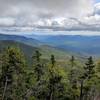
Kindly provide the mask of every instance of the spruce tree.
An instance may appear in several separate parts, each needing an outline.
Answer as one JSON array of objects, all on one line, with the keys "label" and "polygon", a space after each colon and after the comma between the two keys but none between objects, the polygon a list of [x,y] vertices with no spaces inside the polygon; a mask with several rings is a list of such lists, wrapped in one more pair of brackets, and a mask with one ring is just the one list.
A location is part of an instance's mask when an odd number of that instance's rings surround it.
[{"label": "spruce tree", "polygon": [[[95,65],[92,57],[90,56],[85,64],[84,68],[84,72],[82,76],[80,77],[81,81],[80,92],[80,100],[83,100],[83,94],[86,94],[86,96],[89,90],[90,90],[91,86],[86,86],[88,87],[84,86],[85,84],[85,83],[89,82],[94,75],[95,73],[95,69],[94,71]],[[82,90],[85,89],[84,91]],[[86,97],[86,99],[87,99],[87,98]]]},{"label": "spruce tree", "polygon": [[42,79],[42,78],[44,75],[44,65],[42,63],[41,58],[42,54],[37,50],[36,50],[32,58],[33,58],[33,74],[34,72],[33,78],[35,82],[34,81],[34,86],[30,89],[31,93],[28,95],[31,95],[35,97],[36,99],[40,100],[44,100],[45,96],[44,94],[45,94],[44,86],[45,84],[45,80]]},{"label": "spruce tree", "polygon": [[[15,99],[22,98],[23,93],[24,89],[22,84],[23,80],[23,75],[24,77],[23,73],[24,75],[25,61],[23,55],[20,51],[19,49],[11,47],[8,47],[4,53],[3,52],[1,59],[2,63],[1,67],[2,65],[2,72],[0,80],[1,84],[2,96],[2,100],[7,100],[5,99],[10,100],[15,100],[13,99],[17,98]],[[20,94],[17,93],[19,92]]]},{"label": "spruce tree", "polygon": [[87,59],[89,60],[85,63],[84,69],[85,69],[84,77],[88,78],[86,79],[91,79],[93,76],[95,72],[94,67],[95,69],[95,65],[92,57],[91,56]]},{"label": "spruce tree", "polygon": [[59,100],[63,98],[62,92],[63,94],[64,91],[64,86],[62,82],[60,81],[62,81],[62,77],[58,71],[59,71],[59,68],[57,68],[56,63],[55,56],[53,55],[51,55],[51,62],[50,60],[51,64],[51,68],[49,70],[49,82],[48,80],[49,84],[48,82],[49,95],[48,95],[46,100]]},{"label": "spruce tree", "polygon": [[41,63],[41,58],[40,58],[42,54],[37,50],[37,52],[36,50],[34,56],[33,54],[33,59],[34,63],[33,61],[34,66],[33,64],[34,68],[34,72],[36,77],[37,82],[38,81],[40,80],[42,75],[43,75],[43,65]]},{"label": "spruce tree", "polygon": [[78,73],[77,72],[76,66],[75,57],[73,55],[70,60],[70,63],[71,69],[69,73],[69,80],[71,89],[70,89],[72,97],[72,99],[76,100],[78,96],[77,92],[78,90],[78,86],[77,82],[78,84],[77,80],[78,82],[77,77]]}]

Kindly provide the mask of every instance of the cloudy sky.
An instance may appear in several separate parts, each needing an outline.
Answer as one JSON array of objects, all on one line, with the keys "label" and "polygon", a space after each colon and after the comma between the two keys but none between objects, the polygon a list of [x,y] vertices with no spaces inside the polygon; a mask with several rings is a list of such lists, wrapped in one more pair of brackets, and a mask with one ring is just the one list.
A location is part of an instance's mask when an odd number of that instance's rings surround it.
[{"label": "cloudy sky", "polygon": [[79,34],[79,33],[83,35],[86,34],[96,34],[100,35],[100,0],[0,0],[0,32],[5,33],[12,33],[16,32],[19,34],[20,32],[25,33],[30,33],[38,31],[42,33],[44,33],[44,31],[47,33],[56,33],[56,34],[60,32],[66,34],[70,32],[72,33],[75,32],[75,34]]}]

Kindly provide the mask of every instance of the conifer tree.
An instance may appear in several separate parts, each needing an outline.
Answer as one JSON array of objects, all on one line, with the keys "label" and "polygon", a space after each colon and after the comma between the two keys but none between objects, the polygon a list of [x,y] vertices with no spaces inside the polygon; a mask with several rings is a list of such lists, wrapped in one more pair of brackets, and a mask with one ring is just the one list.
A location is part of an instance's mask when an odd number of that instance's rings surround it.
[{"label": "conifer tree", "polygon": [[34,86],[29,89],[30,93],[27,93],[30,97],[31,95],[37,99],[40,100],[44,100],[45,95],[43,95],[45,90],[43,88],[45,84],[44,80],[42,78],[44,74],[44,65],[42,64],[41,57],[42,55],[38,50],[36,51],[35,52],[32,58],[33,58],[33,71],[34,75],[32,74],[33,75],[33,79],[35,82],[34,81]]},{"label": "conifer tree", "polygon": [[[23,56],[20,51],[21,50],[16,49],[18,48],[8,47],[4,54],[3,54],[1,59],[2,61],[2,74],[0,79],[2,91],[2,100],[7,100],[5,99],[10,100],[14,100],[16,97],[16,99],[18,98],[22,98],[24,88],[23,90],[23,88],[22,84],[24,71],[25,65],[25,61]],[[20,94],[16,94],[19,92],[20,92]]]},{"label": "conifer tree", "polygon": [[85,77],[87,77],[87,79],[91,79],[93,76],[95,72],[94,67],[95,69],[95,65],[92,57],[90,56],[88,59],[88,60],[85,65],[84,67],[85,71],[85,75],[84,73]]},{"label": "conifer tree", "polygon": [[70,60],[71,65],[72,69],[75,65],[75,57],[73,55]]},{"label": "conifer tree", "polygon": [[[40,58],[42,54],[37,50],[33,56],[33,61],[35,61],[34,65],[35,64],[35,66],[34,66],[34,72],[36,76],[36,80],[39,81],[41,79],[41,77],[43,75],[43,65],[41,64],[41,61]],[[35,63],[36,63],[36,64]]]},{"label": "conifer tree", "polygon": [[72,99],[76,100],[77,99],[77,95],[76,95],[78,90],[77,81],[77,73],[78,75],[76,68],[75,57],[73,55],[70,60],[71,69],[69,73],[69,78],[71,90],[72,95]]},{"label": "conifer tree", "polygon": [[[60,68],[56,69],[56,63],[55,56],[53,55],[51,55],[51,68],[49,70],[49,74],[50,72],[49,77],[49,84],[48,82],[49,95],[47,96],[47,100],[59,100],[64,97],[61,97],[63,96],[59,94],[64,92],[64,86],[61,81],[62,80],[62,76],[57,72],[59,69]],[[56,93],[57,93],[57,94],[56,95]],[[60,95],[57,95],[58,94]]]},{"label": "conifer tree", "polygon": [[[90,56],[85,64],[84,69],[84,73],[81,77],[81,81],[80,94],[80,100],[83,100],[83,91],[84,93],[83,89],[85,88],[84,84],[89,81],[90,81],[93,76],[94,76],[95,72],[94,70],[95,66],[94,62],[92,57]],[[91,86],[88,86],[88,91],[87,89],[85,94],[87,95],[87,91],[88,92],[90,88],[89,87]]]}]

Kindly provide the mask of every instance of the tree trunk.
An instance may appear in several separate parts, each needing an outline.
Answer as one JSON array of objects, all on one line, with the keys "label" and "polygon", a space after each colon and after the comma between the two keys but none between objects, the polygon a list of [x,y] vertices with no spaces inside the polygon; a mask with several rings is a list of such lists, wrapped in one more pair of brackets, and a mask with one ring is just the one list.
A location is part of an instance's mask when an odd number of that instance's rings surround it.
[{"label": "tree trunk", "polygon": [[80,93],[80,100],[83,100],[83,79],[81,82]]},{"label": "tree trunk", "polygon": [[53,100],[53,93],[51,93],[50,96],[50,100]]},{"label": "tree trunk", "polygon": [[6,76],[6,80],[4,89],[3,93],[2,100],[4,100],[6,91],[7,90],[7,86],[8,80]]}]

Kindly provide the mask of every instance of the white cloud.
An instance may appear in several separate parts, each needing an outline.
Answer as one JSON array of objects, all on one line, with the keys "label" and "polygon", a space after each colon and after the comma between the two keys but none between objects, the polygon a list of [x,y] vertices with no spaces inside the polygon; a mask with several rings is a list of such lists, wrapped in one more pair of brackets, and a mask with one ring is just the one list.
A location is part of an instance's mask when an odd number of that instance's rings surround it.
[{"label": "white cloud", "polygon": [[94,14],[100,14],[100,3],[98,3],[94,5]]},{"label": "white cloud", "polygon": [[9,18],[4,17],[6,18],[1,17],[3,18],[0,18],[0,26],[5,26],[3,27],[8,26],[14,26],[15,24],[15,19],[13,18],[7,17]]},{"label": "white cloud", "polygon": [[24,32],[29,31],[40,30],[59,31],[96,31],[100,31],[99,26],[100,28],[100,3],[93,5],[94,0],[19,0],[0,0],[0,26],[3,31],[26,31]]}]

